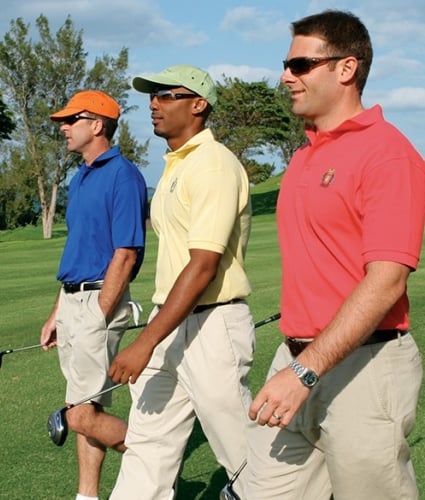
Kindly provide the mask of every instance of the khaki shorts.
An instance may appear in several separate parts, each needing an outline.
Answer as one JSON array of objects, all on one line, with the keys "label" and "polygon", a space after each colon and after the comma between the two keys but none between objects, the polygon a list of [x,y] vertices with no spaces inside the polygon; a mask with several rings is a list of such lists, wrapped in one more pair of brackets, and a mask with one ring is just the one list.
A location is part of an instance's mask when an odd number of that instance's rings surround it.
[{"label": "khaki shorts", "polygon": [[[61,289],[56,317],[57,339],[57,345],[61,369],[67,382],[65,403],[74,403],[114,385],[108,374],[108,370],[113,359],[117,354],[122,336],[129,324],[131,310],[128,303],[130,299],[129,292],[125,292],[121,301],[117,307],[113,318],[107,323],[98,302],[100,290],[79,292],[72,294],[67,294]],[[104,406],[112,406],[112,396],[110,392],[92,400]]]},{"label": "khaki shorts", "polygon": [[[260,426],[254,422],[250,424],[248,434],[249,449],[248,456],[248,500],[329,500],[332,492],[335,499],[352,500],[417,500],[418,494],[407,438],[413,428],[422,376],[422,360],[414,339],[409,334],[392,341],[359,347],[333,369],[321,378],[302,407],[287,428]],[[292,358],[287,345],[282,344],[277,351],[269,373],[269,377],[288,365]]]}]

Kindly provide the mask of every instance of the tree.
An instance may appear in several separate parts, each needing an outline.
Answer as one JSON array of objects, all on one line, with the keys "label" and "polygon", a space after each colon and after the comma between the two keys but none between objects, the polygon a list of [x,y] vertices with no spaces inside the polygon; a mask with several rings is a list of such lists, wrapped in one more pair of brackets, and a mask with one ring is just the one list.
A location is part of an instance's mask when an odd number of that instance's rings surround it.
[{"label": "tree", "polygon": [[0,94],[0,140],[6,140],[10,139],[10,134],[14,130],[16,126],[11,117],[10,111],[5,104],[2,99]]},{"label": "tree", "polygon": [[139,144],[131,134],[129,126],[127,121],[122,121],[120,125],[119,135],[118,140],[118,145],[119,145],[123,155],[139,167],[144,167],[148,166],[148,162],[146,158],[147,153],[150,140],[148,138],[143,145]]},{"label": "tree", "polygon": [[[271,142],[273,153],[277,149],[282,159],[283,164],[286,168],[293,154],[300,146],[306,142],[305,129],[305,120],[296,116],[291,112],[288,113],[289,120],[283,138],[279,136],[271,140]],[[276,91],[287,110],[291,110],[292,104],[291,97],[288,88],[281,84],[277,87]]]},{"label": "tree", "polygon": [[[13,228],[35,223],[37,219],[35,211],[33,194],[36,189],[36,184],[34,178],[30,178],[24,174],[22,169],[20,169],[20,157],[17,150],[13,150],[8,161],[4,160],[0,163],[0,230]],[[13,169],[9,166],[13,164]]]},{"label": "tree", "polygon": [[[116,58],[106,55],[96,59],[92,68],[86,69],[87,54],[83,47],[82,31],[76,31],[69,15],[54,37],[51,33],[47,18],[41,14],[36,21],[40,41],[34,42],[29,38],[29,26],[20,18],[11,21],[11,28],[0,44],[0,86],[18,121],[14,134],[9,156],[13,153],[18,159],[22,186],[35,180],[36,189],[34,193],[33,205],[40,208],[44,238],[51,238],[57,201],[58,191],[78,163],[79,157],[67,151],[65,142],[58,126],[49,120],[49,114],[65,106],[71,95],[80,90],[94,88],[110,93],[120,104],[124,115],[129,109],[127,105],[129,86],[126,73],[128,65],[128,50],[123,48]],[[143,156],[146,152],[147,144],[139,146],[128,130],[124,130],[127,144],[131,144],[135,152]],[[10,173],[15,169],[15,164],[10,164]],[[143,157],[138,164],[144,165]]]},{"label": "tree", "polygon": [[224,84],[217,83],[218,103],[210,118],[209,123],[213,130],[217,139],[227,145],[235,154],[246,168],[250,181],[255,184],[269,178],[275,169],[275,165],[268,163],[260,163],[258,158],[268,153],[277,154],[282,158],[282,168],[286,167],[286,159],[281,152],[299,145],[298,136],[294,141],[292,129],[299,119],[295,118],[292,114],[288,95],[279,88],[270,88],[266,81],[248,83],[235,78],[224,77]]}]

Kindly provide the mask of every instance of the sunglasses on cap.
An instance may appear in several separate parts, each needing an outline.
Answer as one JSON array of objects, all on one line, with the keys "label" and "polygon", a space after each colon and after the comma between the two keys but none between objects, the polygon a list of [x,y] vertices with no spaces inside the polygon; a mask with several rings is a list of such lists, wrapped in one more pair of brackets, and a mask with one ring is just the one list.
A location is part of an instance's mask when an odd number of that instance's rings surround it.
[{"label": "sunglasses on cap", "polygon": [[173,101],[183,99],[187,99],[191,98],[200,97],[199,95],[192,93],[175,93],[174,91],[167,89],[162,89],[150,93],[150,100],[152,101],[155,97],[161,101]]},{"label": "sunglasses on cap", "polygon": [[97,118],[85,116],[78,114],[73,115],[68,117],[66,117],[60,120],[63,124],[69,125],[73,125],[74,124],[78,121],[84,119],[89,120],[93,120],[91,121],[97,120]]},{"label": "sunglasses on cap", "polygon": [[232,476],[220,492],[219,499],[222,500],[241,500],[239,496],[233,489],[233,485],[246,465],[247,465],[247,461],[245,460],[236,472]]},{"label": "sunglasses on cap", "polygon": [[331,56],[327,57],[298,57],[292,58],[288,60],[284,60],[283,63],[284,70],[289,68],[292,74],[296,76],[310,72],[311,70],[320,65],[325,64],[331,61],[335,61],[343,59],[349,56]]}]

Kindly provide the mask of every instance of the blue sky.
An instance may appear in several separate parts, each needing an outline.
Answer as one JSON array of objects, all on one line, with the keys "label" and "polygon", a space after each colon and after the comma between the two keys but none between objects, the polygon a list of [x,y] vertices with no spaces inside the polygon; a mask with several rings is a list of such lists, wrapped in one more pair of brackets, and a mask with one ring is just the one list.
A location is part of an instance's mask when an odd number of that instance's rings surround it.
[{"label": "blue sky", "polygon": [[[168,0],[42,0],[14,0],[3,3],[0,23],[1,38],[10,27],[10,20],[19,17],[33,26],[36,18],[42,13],[49,19],[51,30],[55,33],[70,14],[77,29],[83,30],[84,44],[90,58],[106,53],[115,56],[122,47],[129,47],[129,75],[134,76],[157,71],[174,64],[190,64],[206,68],[215,80],[221,80],[223,75],[249,81],[267,80],[272,87],[278,82],[286,54],[291,40],[289,26],[292,21],[309,14],[332,8],[351,11],[360,17],[369,29],[374,47],[374,60],[363,100],[365,107],[378,103],[383,106],[385,116],[407,136],[424,157],[425,149],[425,0],[314,0],[310,1],[268,0],[217,0],[205,3],[198,0],[181,0],[175,3]],[[149,186],[155,186],[162,170],[165,142],[152,134],[147,97],[134,91],[131,95],[131,104],[138,104],[140,109],[126,116],[135,135],[142,141],[151,138],[149,157],[150,165],[143,172]]]}]

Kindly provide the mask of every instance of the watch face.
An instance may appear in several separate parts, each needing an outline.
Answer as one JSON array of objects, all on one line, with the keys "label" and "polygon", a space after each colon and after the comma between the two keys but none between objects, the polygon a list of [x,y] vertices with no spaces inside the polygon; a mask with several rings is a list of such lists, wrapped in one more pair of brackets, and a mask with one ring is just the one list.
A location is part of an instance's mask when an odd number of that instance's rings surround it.
[{"label": "watch face", "polygon": [[318,380],[318,376],[312,371],[308,371],[302,378],[303,383],[308,387],[312,387],[316,384]]}]

